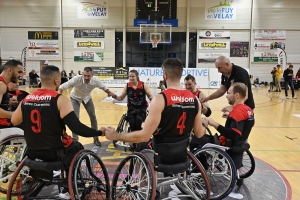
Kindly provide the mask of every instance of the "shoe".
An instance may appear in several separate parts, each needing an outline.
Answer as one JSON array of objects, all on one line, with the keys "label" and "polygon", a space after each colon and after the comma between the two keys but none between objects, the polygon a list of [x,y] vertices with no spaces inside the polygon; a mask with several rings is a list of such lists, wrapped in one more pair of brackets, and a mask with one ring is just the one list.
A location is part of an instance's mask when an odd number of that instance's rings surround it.
[{"label": "shoe", "polygon": [[58,197],[62,199],[67,199],[67,200],[71,199],[71,198],[68,192],[64,193],[63,192],[59,194]]},{"label": "shoe", "polygon": [[297,99],[297,97],[292,97],[293,99]]},{"label": "shoe", "polygon": [[278,90],[273,91],[276,92],[278,92]]},{"label": "shoe", "polygon": [[57,171],[53,170],[53,177],[56,177],[60,175],[61,173],[61,171],[59,170]]},{"label": "shoe", "polygon": [[96,139],[94,139],[94,144],[97,146],[101,146],[101,143],[98,138]]},{"label": "shoe", "polygon": [[287,97],[286,95],[286,99],[289,99],[288,95]]}]

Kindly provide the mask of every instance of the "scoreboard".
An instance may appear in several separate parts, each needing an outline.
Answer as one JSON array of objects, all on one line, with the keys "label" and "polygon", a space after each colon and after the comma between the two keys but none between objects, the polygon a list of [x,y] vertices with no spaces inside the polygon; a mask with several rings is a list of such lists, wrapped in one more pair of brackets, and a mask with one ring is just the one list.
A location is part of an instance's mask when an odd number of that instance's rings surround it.
[{"label": "scoreboard", "polygon": [[[157,0],[157,11],[159,11],[162,15],[164,19],[177,19],[177,0]],[[150,16],[151,11],[155,11],[155,0],[136,0],[136,19],[148,19],[149,14]]]}]

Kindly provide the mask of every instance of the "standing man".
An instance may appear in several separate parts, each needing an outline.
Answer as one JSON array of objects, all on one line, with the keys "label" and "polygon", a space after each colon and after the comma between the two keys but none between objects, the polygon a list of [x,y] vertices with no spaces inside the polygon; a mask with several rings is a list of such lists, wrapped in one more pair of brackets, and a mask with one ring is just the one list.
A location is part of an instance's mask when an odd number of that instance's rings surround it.
[{"label": "standing man", "polygon": [[[218,57],[215,63],[216,68],[217,68],[219,73],[222,73],[221,80],[221,85],[219,89],[215,92],[207,97],[201,100],[201,102],[206,102],[210,100],[216,99],[224,95],[230,87],[232,83],[236,82],[240,82],[245,84],[247,86],[248,90],[248,97],[245,103],[247,105],[253,110],[255,107],[251,86],[250,77],[248,73],[245,69],[230,62],[228,58],[224,56],[219,56],[221,57]],[[229,112],[232,110],[232,106],[228,106],[224,108],[221,110],[224,112]]]},{"label": "standing man", "polygon": [[281,92],[280,80],[282,76],[282,69],[280,65],[277,65],[277,69],[275,75],[275,82],[276,88],[275,92]]},{"label": "standing man", "polygon": [[[92,128],[97,130],[98,129],[98,125],[96,117],[94,105],[91,97],[91,93],[93,89],[98,87],[99,88],[106,92],[109,96],[113,95],[106,86],[102,84],[99,78],[93,76],[92,69],[91,67],[85,67],[83,72],[83,75],[79,75],[74,77],[65,83],[61,85],[60,86],[58,91],[61,95],[63,91],[64,90],[73,87],[73,88],[70,95],[71,102],[73,106],[75,114],[79,119],[79,115],[80,105],[82,103],[86,110],[89,116],[91,122],[91,126]],[[98,138],[99,137],[94,137],[94,144],[97,146],[101,146],[101,144]],[[77,141],[78,141],[78,135],[73,132],[73,139]]]},{"label": "standing man", "polygon": [[[24,67],[23,67],[21,62],[14,60],[10,60],[5,63],[5,64],[1,66],[1,70],[3,70],[0,76],[0,130],[1,128],[0,140],[12,134],[12,133],[17,134],[23,134],[23,132],[20,128],[12,129],[15,131],[11,131],[11,127],[15,127],[11,124],[10,120],[12,116],[13,112],[11,112],[10,108],[17,105],[18,101],[16,97],[10,99],[8,87],[7,85],[9,82],[18,83],[18,80],[23,74]],[[3,130],[6,129],[5,131]]]},{"label": "standing man", "polygon": [[286,99],[289,99],[288,94],[288,87],[289,85],[292,91],[292,98],[294,99],[298,99],[295,97],[294,88],[294,84],[292,79],[294,75],[293,74],[293,65],[289,65],[289,67],[288,68],[284,70],[283,76],[285,81],[285,91]]}]

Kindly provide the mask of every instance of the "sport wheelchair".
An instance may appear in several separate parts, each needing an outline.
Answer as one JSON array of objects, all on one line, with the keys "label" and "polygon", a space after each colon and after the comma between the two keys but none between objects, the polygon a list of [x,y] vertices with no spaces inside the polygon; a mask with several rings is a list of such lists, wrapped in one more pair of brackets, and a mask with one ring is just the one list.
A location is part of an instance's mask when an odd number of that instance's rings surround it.
[{"label": "sport wheelchair", "polygon": [[[117,168],[112,180],[112,200],[121,199],[135,199],[152,200],[159,197],[159,192],[155,189],[174,183],[183,194],[175,197],[190,197],[194,199],[209,199],[210,193],[210,186],[209,181],[203,168],[199,162],[187,149],[189,138],[179,142],[155,144],[154,139],[153,140],[153,147],[154,151],[148,149],[141,152],[136,152],[128,156],[123,160],[121,162]],[[184,157],[185,161],[173,164],[167,164],[163,163],[166,157],[170,158],[170,157],[174,158],[179,155]],[[176,196],[162,198],[165,199],[171,199]],[[167,176],[162,176],[161,173],[163,173]]]},{"label": "sport wheelchair", "polygon": [[[205,169],[210,182],[211,190],[211,194],[210,199],[222,199],[228,196],[233,189],[236,183],[237,184],[236,193],[238,193],[240,189],[243,184],[243,179],[251,176],[255,169],[255,163],[254,158],[251,153],[247,148],[239,150],[244,151],[244,153],[241,167],[237,170],[233,160],[227,152],[234,149],[224,146],[208,143],[201,148],[197,150],[192,154],[198,159]],[[209,134],[210,138],[213,138],[216,142],[217,138],[217,135],[213,136],[209,128],[205,128]],[[250,147],[249,145],[245,145],[246,147]]]},{"label": "sport wheelchair", "polygon": [[[23,160],[18,166],[10,180],[7,192],[7,199],[10,200],[14,197],[17,199],[29,200],[30,199],[61,199],[56,193],[56,195],[51,192],[44,192],[42,191],[45,186],[57,185],[60,193],[61,187],[68,188],[71,200],[80,199],[106,199],[110,199],[110,189],[108,173],[103,163],[95,153],[89,150],[83,149],[78,152],[73,158],[69,168],[64,168],[62,162],[63,161],[47,162],[32,160],[27,157],[23,159]],[[53,177],[53,170],[61,170],[61,177]],[[46,195],[42,195],[39,193],[46,193]]]},{"label": "sport wheelchair", "polygon": [[26,150],[27,146],[23,135],[12,135],[3,139],[0,143],[0,192],[6,194],[7,192],[7,183],[12,176],[17,167],[24,157]]}]

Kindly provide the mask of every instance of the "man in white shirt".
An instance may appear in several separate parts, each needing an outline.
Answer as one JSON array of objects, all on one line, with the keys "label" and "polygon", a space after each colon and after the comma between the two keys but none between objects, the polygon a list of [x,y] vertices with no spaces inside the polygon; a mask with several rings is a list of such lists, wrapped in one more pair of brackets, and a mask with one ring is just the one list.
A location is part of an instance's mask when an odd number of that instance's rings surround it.
[{"label": "man in white shirt", "polygon": [[[86,110],[89,116],[91,123],[91,127],[94,129],[98,130],[98,125],[96,117],[94,105],[91,97],[91,93],[93,89],[98,87],[99,88],[106,92],[109,96],[113,95],[105,85],[101,83],[100,79],[96,77],[93,76],[92,69],[91,67],[85,67],[84,70],[81,75],[76,76],[71,79],[60,86],[58,91],[61,95],[63,91],[64,90],[73,87],[73,88],[70,95],[71,102],[73,106],[75,114],[76,114],[79,119],[79,115],[80,105],[82,103]],[[94,144],[98,146],[101,146],[101,144],[98,138],[99,137],[94,137]],[[73,140],[79,141],[78,140],[78,135],[72,132],[73,136]]]}]

